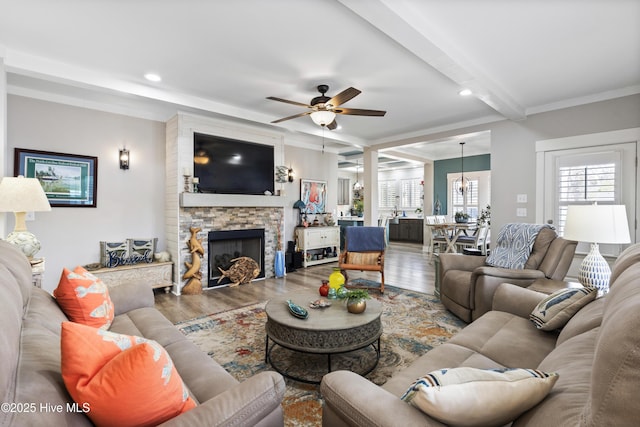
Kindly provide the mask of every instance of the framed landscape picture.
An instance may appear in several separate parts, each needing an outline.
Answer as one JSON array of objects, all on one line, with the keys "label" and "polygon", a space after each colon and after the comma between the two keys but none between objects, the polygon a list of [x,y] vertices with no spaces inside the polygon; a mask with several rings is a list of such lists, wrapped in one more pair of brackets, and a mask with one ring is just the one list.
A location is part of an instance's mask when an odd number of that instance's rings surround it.
[{"label": "framed landscape picture", "polygon": [[39,180],[52,207],[96,207],[97,185],[97,174],[98,158],[94,157],[15,148],[14,171],[15,176],[21,175]]},{"label": "framed landscape picture", "polygon": [[326,181],[322,181],[305,179],[301,179],[301,199],[305,205],[307,215],[308,214],[314,214],[325,213],[326,199],[326,188],[327,184]]}]

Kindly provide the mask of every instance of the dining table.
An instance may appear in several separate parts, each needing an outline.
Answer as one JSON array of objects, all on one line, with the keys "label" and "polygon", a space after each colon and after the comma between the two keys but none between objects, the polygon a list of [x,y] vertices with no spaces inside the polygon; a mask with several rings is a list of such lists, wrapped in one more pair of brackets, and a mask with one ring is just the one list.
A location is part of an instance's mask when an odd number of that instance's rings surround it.
[{"label": "dining table", "polygon": [[453,253],[457,252],[456,244],[458,239],[462,234],[467,235],[467,231],[475,228],[477,224],[469,222],[465,223],[449,222],[442,223],[426,224],[436,233],[431,233],[437,237],[442,237],[447,246],[444,253]]}]

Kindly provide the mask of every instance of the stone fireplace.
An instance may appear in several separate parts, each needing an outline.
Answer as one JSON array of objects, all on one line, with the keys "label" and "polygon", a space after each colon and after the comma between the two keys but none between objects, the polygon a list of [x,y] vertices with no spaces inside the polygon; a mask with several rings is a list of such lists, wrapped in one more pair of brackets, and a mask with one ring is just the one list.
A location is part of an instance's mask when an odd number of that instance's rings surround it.
[{"label": "stone fireplace", "polygon": [[209,284],[213,277],[209,274],[209,249],[208,240],[210,232],[237,231],[256,229],[264,229],[264,259],[259,261],[265,278],[274,276],[275,253],[278,248],[278,237],[284,234],[285,205],[289,207],[291,202],[282,196],[190,193],[185,188],[185,176],[189,176],[193,173],[194,144],[193,136],[196,132],[255,142],[274,146],[274,161],[276,165],[284,164],[283,153],[283,134],[242,126],[230,127],[228,123],[211,118],[179,113],[166,123],[166,163],[165,220],[167,247],[174,263],[174,293],[180,295],[185,282],[182,277],[187,270],[184,262],[191,263],[193,258],[186,243],[190,236],[190,227],[199,228],[197,238],[201,241],[205,252],[201,258],[200,270],[204,289],[210,289]]},{"label": "stone fireplace", "polygon": [[[207,273],[210,271],[211,247],[208,243],[210,234],[216,234],[231,231],[239,232],[242,237],[247,230],[261,229],[264,233],[261,242],[262,259],[255,259],[262,267],[261,277],[274,277],[275,252],[277,248],[278,228],[282,226],[282,219],[284,208],[277,207],[184,207],[180,208],[179,223],[180,257],[185,261],[190,261],[191,255],[185,243],[189,237],[191,227],[196,227],[202,229],[198,233],[198,238],[202,240],[205,252],[202,258],[201,271],[203,275],[203,288],[209,288],[211,284],[218,286],[217,282],[218,278],[217,267],[214,272],[215,276]],[[178,267],[179,275],[176,279],[181,286],[185,283],[181,278],[186,269],[183,261]],[[203,196],[198,194],[193,196]]]},{"label": "stone fireplace", "polygon": [[264,278],[265,274],[264,270],[265,264],[264,257],[265,245],[265,230],[262,228],[258,229],[235,230],[217,231],[210,231],[208,234],[208,287],[212,287],[221,286],[230,283],[229,278],[222,275],[220,269],[227,271],[233,264],[232,260],[241,257],[248,257],[257,262],[260,268],[260,273],[257,278]]}]

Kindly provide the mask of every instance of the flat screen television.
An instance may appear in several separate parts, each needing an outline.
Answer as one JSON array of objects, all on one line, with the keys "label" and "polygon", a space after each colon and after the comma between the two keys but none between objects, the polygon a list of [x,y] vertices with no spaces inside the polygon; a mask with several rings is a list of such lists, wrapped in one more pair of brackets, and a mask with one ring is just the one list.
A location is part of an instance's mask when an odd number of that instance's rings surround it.
[{"label": "flat screen television", "polygon": [[267,191],[274,194],[274,146],[197,133],[194,133],[194,177],[199,178],[198,191],[205,193],[263,195]]}]

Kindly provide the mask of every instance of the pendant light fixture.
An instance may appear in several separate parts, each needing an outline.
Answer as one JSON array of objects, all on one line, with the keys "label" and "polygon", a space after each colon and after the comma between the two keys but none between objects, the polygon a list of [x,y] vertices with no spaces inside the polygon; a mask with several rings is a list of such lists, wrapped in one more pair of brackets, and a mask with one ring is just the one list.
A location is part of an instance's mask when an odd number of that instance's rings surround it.
[{"label": "pendant light fixture", "polygon": [[460,142],[461,150],[461,177],[454,182],[454,187],[457,192],[463,196],[466,194],[469,189],[470,184],[468,179],[464,177],[464,148],[465,142]]},{"label": "pendant light fixture", "polygon": [[356,173],[356,181],[354,184],[353,188],[357,191],[362,189],[362,185],[359,181],[359,160],[357,160]]}]

